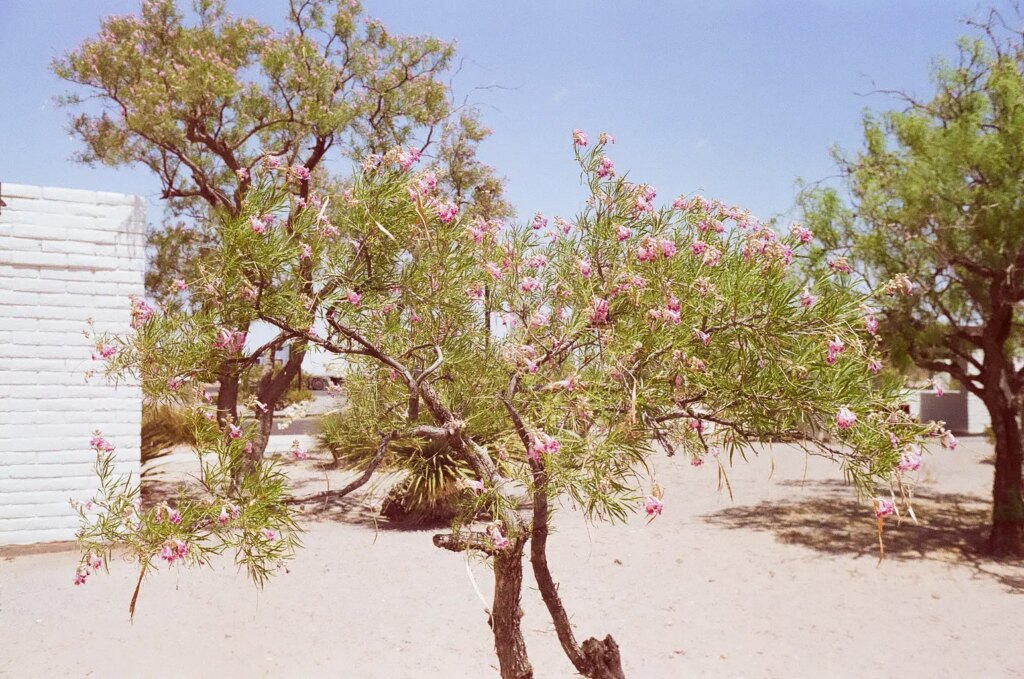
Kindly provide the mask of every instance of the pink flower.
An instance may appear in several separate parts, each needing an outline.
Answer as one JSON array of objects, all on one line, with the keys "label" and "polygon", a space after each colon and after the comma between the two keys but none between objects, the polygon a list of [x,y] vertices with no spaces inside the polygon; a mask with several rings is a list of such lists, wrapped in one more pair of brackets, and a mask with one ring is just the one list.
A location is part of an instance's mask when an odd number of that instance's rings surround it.
[{"label": "pink flower", "polygon": [[536,213],[531,223],[532,229],[537,230],[541,230],[547,226],[548,220],[540,213]]},{"label": "pink flower", "polygon": [[683,195],[681,195],[675,199],[672,204],[672,209],[683,210],[687,210],[690,204],[688,199]]},{"label": "pink flower", "polygon": [[936,397],[941,397],[944,393],[944,391],[941,385],[937,382],[934,383],[934,388]]},{"label": "pink flower", "polygon": [[599,161],[599,166],[595,175],[599,178],[604,178],[610,176],[614,173],[614,162],[609,158],[602,155]]},{"label": "pink flower", "polygon": [[805,244],[813,240],[813,232],[800,224],[793,224],[791,231],[792,235],[800,242]]},{"label": "pink flower", "polygon": [[246,336],[243,332],[226,328],[221,328],[214,340],[214,347],[218,349],[223,349],[232,354],[237,354],[243,349]]},{"label": "pink flower", "polygon": [[707,247],[706,243],[702,241],[696,241],[690,245],[691,252],[696,256],[699,256],[703,254]]},{"label": "pink flower", "polygon": [[654,261],[656,254],[654,247],[651,245],[647,245],[641,244],[637,250],[637,258],[639,262],[643,262]]},{"label": "pink flower", "polygon": [[410,147],[409,149],[398,154],[398,164],[403,171],[408,171],[421,157],[421,152],[418,148]]},{"label": "pink flower", "polygon": [[242,429],[234,424],[229,424],[229,437],[236,440],[242,437]]},{"label": "pink flower", "polygon": [[703,432],[704,428],[704,423],[702,419],[696,418],[698,419],[690,419],[687,424],[688,428],[693,431],[699,434]]},{"label": "pink flower", "polygon": [[851,428],[857,420],[857,416],[847,407],[842,407],[837,412],[835,419],[837,426],[842,430],[846,430]]},{"label": "pink flower", "polygon": [[615,231],[616,239],[620,242],[626,241],[630,238],[631,234],[631,230],[623,225],[617,225]]},{"label": "pink flower", "polygon": [[837,257],[837,258],[829,260],[829,267],[835,271],[841,273],[850,273],[852,270],[846,257]]},{"label": "pink flower", "polygon": [[958,440],[953,434],[953,433],[947,430],[943,435],[941,441],[941,445],[946,448],[952,451],[956,449],[958,444]]},{"label": "pink flower", "polygon": [[298,165],[294,165],[291,169],[292,174],[301,182],[307,182],[310,177],[310,173],[309,169],[304,166]]},{"label": "pink flower", "polygon": [[438,204],[435,209],[438,220],[445,225],[452,224],[458,213],[458,206],[454,203],[449,201],[447,202]]},{"label": "pink flower", "polygon": [[891,297],[898,295],[910,296],[914,293],[915,285],[905,273],[899,273],[883,287],[884,293]]},{"label": "pink flower", "polygon": [[173,564],[176,560],[183,559],[188,555],[188,545],[179,539],[175,538],[167,541],[162,545],[160,557],[169,564]]},{"label": "pink flower", "polygon": [[865,319],[865,327],[867,331],[870,335],[875,335],[879,327],[878,321],[876,319],[873,313],[869,313]]},{"label": "pink flower", "polygon": [[834,365],[837,360],[837,356],[841,353],[845,351],[845,345],[837,335],[829,342],[827,350],[827,355],[825,360],[828,365]]},{"label": "pink flower", "polygon": [[478,495],[484,492],[485,488],[484,484],[481,480],[473,479],[468,479],[464,481],[466,485],[473,493]]},{"label": "pink flower", "polygon": [[883,518],[894,513],[895,509],[894,503],[891,500],[879,497],[874,499],[874,509],[876,518]]},{"label": "pink flower", "polygon": [[605,132],[601,132],[599,136],[599,143],[603,145],[615,143],[615,137]]},{"label": "pink flower", "polygon": [[707,250],[704,253],[702,260],[703,265],[711,267],[717,266],[720,262],[722,254],[720,250],[713,246],[708,246]]},{"label": "pink flower", "polygon": [[102,452],[109,453],[114,451],[114,446],[101,436],[98,430],[90,440],[90,447],[94,449],[98,453]]},{"label": "pink flower", "polygon": [[507,537],[503,535],[500,528],[496,525],[493,525],[488,528],[488,534],[492,541],[494,548],[500,550],[504,550],[510,546],[510,542]]},{"label": "pink flower", "polygon": [[177,525],[181,523],[182,519],[180,512],[176,509],[168,509],[168,522],[172,524]]},{"label": "pink flower", "polygon": [[605,324],[608,322],[609,302],[604,299],[595,298],[592,302],[591,309],[588,316],[591,323],[598,325]]},{"label": "pink flower", "polygon": [[575,145],[581,147],[586,147],[588,144],[588,140],[586,134],[582,131],[577,128],[573,130],[573,140]]},{"label": "pink flower", "polygon": [[255,216],[250,218],[250,226],[252,231],[258,234],[262,235],[266,233],[267,227],[263,220]]},{"label": "pink flower", "polygon": [[265,528],[261,530],[261,534],[265,540],[269,542],[273,542],[277,539],[277,535],[275,531],[271,529]]},{"label": "pink flower", "polygon": [[540,461],[542,454],[554,454],[560,451],[560,444],[556,439],[545,433],[533,434],[527,453],[528,460],[536,462]]},{"label": "pink flower", "polygon": [[484,268],[491,276],[495,280],[499,280],[503,277],[503,273],[500,267],[492,262],[488,262],[484,264]]},{"label": "pink flower", "polygon": [[659,239],[657,242],[657,248],[663,258],[667,259],[673,257],[677,252],[677,247],[675,243],[668,239]]},{"label": "pink flower", "polygon": [[877,374],[882,370],[882,363],[878,359],[872,358],[868,360],[867,366],[869,371],[873,374]]},{"label": "pink flower", "polygon": [[524,293],[529,293],[536,290],[540,287],[540,282],[536,279],[532,277],[525,277],[522,281],[520,285],[520,290]]},{"label": "pink flower", "polygon": [[696,467],[702,466],[704,463],[704,459],[701,457],[696,457],[691,460],[691,466]]},{"label": "pink flower", "polygon": [[227,510],[227,507],[222,505],[220,513],[217,518],[218,524],[222,526],[227,524],[231,520]]},{"label": "pink flower", "polygon": [[700,342],[706,347],[710,344],[710,334],[698,329],[694,329],[693,333],[693,337]]},{"label": "pink flower", "polygon": [[592,268],[591,263],[589,259],[582,259],[579,263],[579,270],[581,275],[585,278],[591,277],[592,273]]},{"label": "pink flower", "polygon": [[116,347],[112,345],[105,344],[98,347],[100,355],[104,358],[109,358],[116,354]]},{"label": "pink flower", "polygon": [[185,280],[181,279],[176,279],[173,283],[174,288],[178,291],[184,291],[188,289],[188,284]]},{"label": "pink flower", "polygon": [[302,450],[300,444],[298,440],[294,440],[292,444],[290,452],[293,460],[300,461],[308,459],[309,456],[307,451]]},{"label": "pink flower", "polygon": [[538,254],[529,258],[525,261],[525,265],[529,268],[534,269],[539,269],[545,267],[548,261],[546,256],[542,254]]},{"label": "pink flower", "polygon": [[648,495],[644,503],[644,508],[647,515],[653,518],[662,514],[664,506],[663,502],[658,498],[653,495]]},{"label": "pink flower", "polygon": [[915,471],[920,468],[922,460],[922,456],[919,452],[912,450],[907,450],[902,455],[897,467],[901,471]]},{"label": "pink flower", "polygon": [[133,297],[130,298],[131,310],[131,327],[137,329],[150,320],[154,314],[154,310],[143,300]]},{"label": "pink flower", "polygon": [[816,301],[816,297],[810,293],[810,292],[806,287],[799,297],[800,302],[802,307],[809,308],[813,306]]},{"label": "pink flower", "polygon": [[346,298],[349,303],[356,307],[360,306],[361,300],[361,296],[358,292],[353,289],[349,289],[346,294]]},{"label": "pink flower", "polygon": [[312,249],[310,245],[302,242],[302,250],[300,256],[300,260],[304,260],[310,258],[312,254]]}]

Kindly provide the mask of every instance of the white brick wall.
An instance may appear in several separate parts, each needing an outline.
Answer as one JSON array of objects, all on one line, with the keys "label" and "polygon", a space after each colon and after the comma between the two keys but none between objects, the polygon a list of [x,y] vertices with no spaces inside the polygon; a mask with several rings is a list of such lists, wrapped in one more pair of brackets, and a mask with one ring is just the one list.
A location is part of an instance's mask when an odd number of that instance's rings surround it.
[{"label": "white brick wall", "polygon": [[142,399],[137,385],[109,386],[100,374],[87,381],[84,373],[100,366],[90,359],[93,348],[83,334],[91,317],[97,331],[125,332],[130,328],[129,295],[143,296],[145,207],[142,198],[120,194],[4,184],[2,197],[9,207],[0,208],[0,545],[73,539],[78,522],[68,499],[88,500],[98,487],[93,471],[94,454],[87,445],[92,431],[98,429],[116,446],[119,471],[138,474]]}]

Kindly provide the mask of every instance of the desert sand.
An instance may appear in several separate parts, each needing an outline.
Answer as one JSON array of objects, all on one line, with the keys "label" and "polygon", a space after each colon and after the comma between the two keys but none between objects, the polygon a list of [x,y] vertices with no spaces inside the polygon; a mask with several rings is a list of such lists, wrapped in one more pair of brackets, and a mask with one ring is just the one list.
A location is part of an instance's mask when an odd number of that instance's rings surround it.
[{"label": "desert sand", "polygon": [[[694,468],[684,458],[656,458],[657,481],[666,488],[665,514],[649,524],[639,515],[625,525],[589,526],[569,507],[559,512],[549,558],[579,638],[610,633],[619,641],[629,677],[1024,677],[1024,564],[990,561],[977,552],[984,536],[991,480],[990,449],[982,439],[966,439],[955,452],[937,449],[925,458],[915,503],[920,525],[888,523],[885,559],[879,564],[873,516],[844,484],[836,466],[781,445],[728,468],[734,499],[718,488],[715,464]],[[8,549],[0,553],[0,675],[15,677],[202,677],[485,678],[498,676],[485,612],[468,573],[487,598],[492,588],[487,563],[432,547],[432,530],[395,529],[372,519],[380,488],[326,514],[312,512],[303,520],[305,546],[289,569],[259,591],[226,559],[202,570],[163,569],[144,584],[133,624],[126,612],[137,571],[121,561],[80,588],[71,585],[78,554],[67,548],[51,551]],[[527,573],[523,625],[537,678],[577,676],[559,647],[544,607]],[[301,494],[323,488],[325,455],[315,455],[293,468]],[[168,479],[184,459],[177,455],[165,463]],[[273,438],[273,445],[283,451],[294,436]],[[332,488],[344,481],[343,472],[329,472]]]}]

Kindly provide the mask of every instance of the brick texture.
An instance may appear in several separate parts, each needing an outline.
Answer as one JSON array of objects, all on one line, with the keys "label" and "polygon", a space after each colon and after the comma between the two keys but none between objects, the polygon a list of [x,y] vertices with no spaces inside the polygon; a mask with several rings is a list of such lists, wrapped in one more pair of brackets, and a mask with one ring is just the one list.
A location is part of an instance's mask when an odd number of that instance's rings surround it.
[{"label": "brick texture", "polygon": [[98,429],[117,447],[118,470],[138,475],[142,395],[136,385],[110,385],[99,375],[87,379],[87,373],[99,367],[91,358],[93,348],[83,334],[90,319],[100,331],[125,332],[130,328],[129,295],[143,296],[145,207],[142,198],[113,193],[3,184],[3,197],[8,206],[0,214],[0,544],[19,544],[72,539],[78,524],[68,500],[87,501],[97,489],[88,442],[92,431]]}]

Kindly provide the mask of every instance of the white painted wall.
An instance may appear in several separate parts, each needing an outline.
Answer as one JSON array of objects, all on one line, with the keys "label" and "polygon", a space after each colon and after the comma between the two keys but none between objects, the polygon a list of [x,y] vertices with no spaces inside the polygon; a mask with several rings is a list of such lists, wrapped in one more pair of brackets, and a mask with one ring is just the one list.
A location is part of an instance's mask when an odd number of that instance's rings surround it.
[{"label": "white painted wall", "polygon": [[984,404],[977,396],[972,393],[968,393],[967,401],[968,417],[968,432],[971,434],[983,434],[991,423],[989,412]]},{"label": "white painted wall", "polygon": [[142,398],[136,385],[109,386],[101,375],[86,380],[85,373],[100,366],[90,358],[94,348],[83,334],[91,317],[97,331],[124,332],[129,330],[129,295],[143,296],[145,207],[142,198],[120,194],[18,185],[3,183],[2,196],[8,207],[0,209],[0,545],[73,539],[78,523],[68,499],[89,500],[98,486],[92,467],[95,457],[88,444],[92,431],[98,429],[116,446],[119,471],[138,473]]}]

